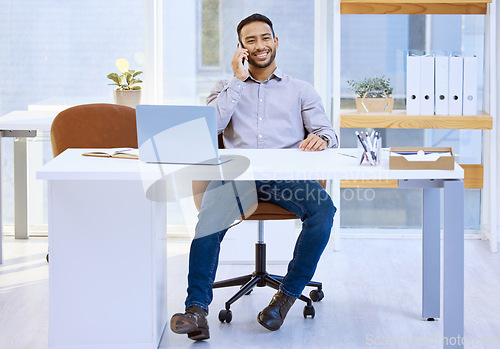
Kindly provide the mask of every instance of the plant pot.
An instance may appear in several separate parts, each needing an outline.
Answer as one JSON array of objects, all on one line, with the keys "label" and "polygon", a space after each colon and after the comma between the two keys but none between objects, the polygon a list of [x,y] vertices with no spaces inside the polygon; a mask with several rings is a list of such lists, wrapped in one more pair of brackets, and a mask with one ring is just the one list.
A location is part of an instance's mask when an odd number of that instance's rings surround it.
[{"label": "plant pot", "polygon": [[388,113],[392,112],[394,103],[394,98],[385,97],[381,98],[365,98],[367,97],[359,98],[359,96],[356,100],[356,105],[358,113],[379,113],[384,112]]},{"label": "plant pot", "polygon": [[129,107],[134,108],[139,104],[141,100],[142,90],[120,90],[114,89],[113,93],[115,104],[123,105]]}]

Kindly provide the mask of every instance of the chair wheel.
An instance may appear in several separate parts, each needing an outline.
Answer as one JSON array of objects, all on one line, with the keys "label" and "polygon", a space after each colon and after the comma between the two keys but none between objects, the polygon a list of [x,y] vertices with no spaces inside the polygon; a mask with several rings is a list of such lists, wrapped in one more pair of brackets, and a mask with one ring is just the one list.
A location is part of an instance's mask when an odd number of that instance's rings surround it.
[{"label": "chair wheel", "polygon": [[226,323],[230,323],[232,319],[232,314],[231,310],[228,310],[224,309],[219,312],[219,316],[218,316],[221,323],[228,322]]},{"label": "chair wheel", "polygon": [[48,264],[49,262],[49,253],[46,254],[46,260]]},{"label": "chair wheel", "polygon": [[315,290],[311,290],[309,295],[311,299],[313,302],[317,302],[321,301],[324,297],[324,293],[323,291]]},{"label": "chair wheel", "polygon": [[313,306],[307,306],[307,304],[304,308],[303,313],[304,318],[307,318],[307,316],[311,316],[311,318],[314,318],[315,316],[315,310]]}]

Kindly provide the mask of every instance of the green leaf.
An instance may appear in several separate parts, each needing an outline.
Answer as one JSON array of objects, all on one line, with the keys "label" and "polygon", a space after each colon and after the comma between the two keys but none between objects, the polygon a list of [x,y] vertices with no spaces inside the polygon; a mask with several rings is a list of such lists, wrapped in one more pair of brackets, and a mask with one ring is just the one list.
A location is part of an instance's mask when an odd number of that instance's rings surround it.
[{"label": "green leaf", "polygon": [[125,72],[124,74],[127,84],[130,85],[132,79],[132,75],[128,72]]},{"label": "green leaf", "polygon": [[133,77],[137,77],[136,76],[141,74],[144,72],[140,71],[135,72],[133,73]]},{"label": "green leaf", "polygon": [[139,86],[133,86],[132,85],[131,90],[139,90],[142,88]]},{"label": "green leaf", "polygon": [[111,79],[116,85],[121,86],[122,82],[122,77],[115,73],[110,73],[112,74],[107,75],[107,78]]}]

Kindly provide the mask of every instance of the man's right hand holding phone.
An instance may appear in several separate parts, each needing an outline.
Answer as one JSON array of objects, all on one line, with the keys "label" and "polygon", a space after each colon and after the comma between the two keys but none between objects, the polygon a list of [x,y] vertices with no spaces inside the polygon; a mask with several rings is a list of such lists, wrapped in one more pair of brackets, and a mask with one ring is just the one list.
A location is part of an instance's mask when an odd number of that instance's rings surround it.
[{"label": "man's right hand holding phone", "polygon": [[231,62],[231,66],[235,77],[242,81],[246,81],[245,80],[249,75],[248,71],[245,68],[243,64],[244,60],[248,60],[248,54],[249,56],[248,50],[243,48],[239,48],[239,43],[238,45],[238,49],[235,53]]}]

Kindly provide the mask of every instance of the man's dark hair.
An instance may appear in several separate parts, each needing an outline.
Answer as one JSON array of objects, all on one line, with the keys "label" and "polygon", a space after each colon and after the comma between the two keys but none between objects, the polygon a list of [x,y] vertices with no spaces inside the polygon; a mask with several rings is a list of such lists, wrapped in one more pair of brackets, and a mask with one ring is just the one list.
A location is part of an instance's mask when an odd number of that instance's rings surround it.
[{"label": "man's dark hair", "polygon": [[271,29],[273,37],[274,39],[275,35],[273,25],[270,19],[267,17],[261,14],[255,13],[242,20],[238,25],[237,28],[238,40],[241,42],[240,34],[243,27],[248,24],[254,22],[263,22],[267,24],[268,24]]}]

